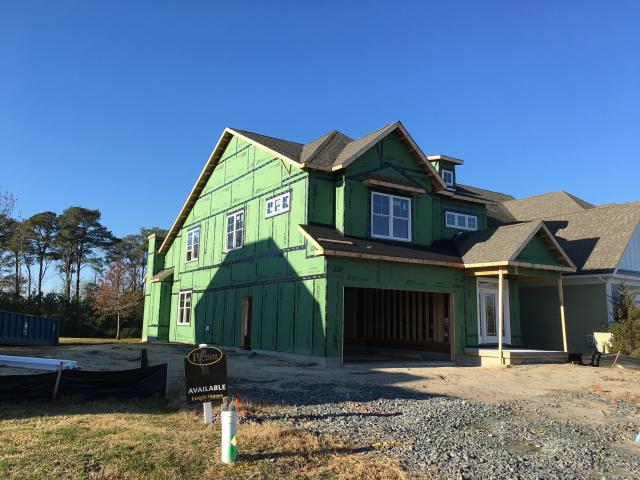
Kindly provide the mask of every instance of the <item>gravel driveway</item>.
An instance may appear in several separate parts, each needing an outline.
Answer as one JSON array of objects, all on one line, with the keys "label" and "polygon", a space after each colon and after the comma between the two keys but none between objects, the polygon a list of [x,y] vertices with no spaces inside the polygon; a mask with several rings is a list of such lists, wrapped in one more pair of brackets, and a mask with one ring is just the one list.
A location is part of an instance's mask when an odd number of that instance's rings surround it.
[{"label": "gravel driveway", "polygon": [[[406,469],[429,478],[490,479],[531,479],[640,478],[640,447],[633,440],[640,429],[640,409],[635,405],[589,392],[568,392],[546,395],[539,399],[539,403],[523,400],[493,403],[473,401],[442,395],[433,395],[372,385],[342,384],[338,382],[310,384],[303,387],[298,383],[280,384],[276,390],[263,383],[253,384],[245,379],[236,389],[243,391],[246,396],[268,402],[286,401],[285,413],[245,418],[245,422],[272,420],[318,433],[348,437],[367,454],[379,453],[398,457]],[[590,409],[602,408],[603,422],[560,421],[550,417],[545,411],[564,408],[572,404],[588,404]]]}]

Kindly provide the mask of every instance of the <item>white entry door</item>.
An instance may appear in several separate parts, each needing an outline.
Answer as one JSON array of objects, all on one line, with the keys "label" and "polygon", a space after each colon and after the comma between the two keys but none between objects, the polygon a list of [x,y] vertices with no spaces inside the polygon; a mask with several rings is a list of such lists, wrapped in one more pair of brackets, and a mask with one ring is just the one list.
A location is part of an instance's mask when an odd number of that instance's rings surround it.
[{"label": "white entry door", "polygon": [[[479,330],[479,343],[489,343],[493,344],[498,343],[498,281],[478,280],[478,308]],[[511,340],[508,285],[506,281],[503,284],[503,309],[504,313],[503,320],[503,343],[510,344]]]}]

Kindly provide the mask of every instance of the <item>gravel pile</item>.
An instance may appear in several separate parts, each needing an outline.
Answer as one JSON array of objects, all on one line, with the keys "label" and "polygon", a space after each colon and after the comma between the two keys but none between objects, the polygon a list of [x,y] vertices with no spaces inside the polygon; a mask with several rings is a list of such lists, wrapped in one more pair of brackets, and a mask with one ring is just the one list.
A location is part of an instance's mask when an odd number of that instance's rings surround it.
[{"label": "gravel pile", "polygon": [[591,393],[568,393],[545,396],[545,405],[560,408],[569,400],[601,404],[613,409],[604,425],[554,420],[523,402],[483,403],[386,387],[373,387],[331,384],[301,385],[293,383],[286,389],[271,390],[265,385],[245,385],[247,395],[265,402],[286,402],[290,407],[285,414],[277,414],[245,419],[245,421],[274,421],[318,433],[347,437],[358,448],[397,457],[407,470],[425,473],[433,478],[484,479],[531,479],[640,478],[640,446],[632,443],[640,428],[633,420],[639,419],[640,409],[630,404]]}]

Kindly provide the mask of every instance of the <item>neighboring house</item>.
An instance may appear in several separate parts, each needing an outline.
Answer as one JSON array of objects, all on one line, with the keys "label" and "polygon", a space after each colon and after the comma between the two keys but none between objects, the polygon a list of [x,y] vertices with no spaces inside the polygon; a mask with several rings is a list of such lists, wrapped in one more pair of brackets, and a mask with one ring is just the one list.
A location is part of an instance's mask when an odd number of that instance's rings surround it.
[{"label": "neighboring house", "polygon": [[[487,217],[488,209],[514,197],[458,184],[461,160],[441,155],[426,157],[399,121],[355,140],[335,130],[305,145],[229,128],[224,131],[165,239],[150,236],[143,334],[145,338],[190,343],[212,343],[306,358],[327,365],[339,365],[352,354],[376,355],[381,351],[412,352],[461,361],[472,358],[516,355],[508,347],[523,346],[523,333],[536,325],[526,326],[520,300],[521,282],[542,277],[561,283],[563,273],[575,272],[575,266],[542,221],[503,226]],[[561,323],[560,307],[543,321]]]},{"label": "neighboring house", "polygon": [[[595,331],[607,331],[613,315],[612,301],[621,281],[625,281],[629,287],[640,295],[640,202],[595,206],[565,192],[555,192],[517,200],[509,200],[493,206],[494,217],[503,222],[538,221],[542,219],[576,266],[577,272],[564,274],[564,296],[569,351],[588,353],[592,352],[592,336]],[[522,311],[523,343],[532,347],[557,349],[562,346],[560,339],[560,325],[549,317],[558,309],[558,298],[555,285],[547,280],[529,280],[521,282],[520,297]]]}]

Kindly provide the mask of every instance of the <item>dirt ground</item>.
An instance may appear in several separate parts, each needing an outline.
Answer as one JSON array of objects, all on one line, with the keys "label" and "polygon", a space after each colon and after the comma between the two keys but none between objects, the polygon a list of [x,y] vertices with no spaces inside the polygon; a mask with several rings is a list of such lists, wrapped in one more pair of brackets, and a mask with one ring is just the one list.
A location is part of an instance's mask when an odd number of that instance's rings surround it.
[{"label": "dirt ground", "polygon": [[[566,478],[607,478],[637,478],[640,450],[634,439],[640,425],[639,410],[628,405],[640,406],[640,372],[608,367],[597,368],[573,365],[530,365],[509,367],[458,367],[446,362],[354,363],[340,369],[294,364],[270,356],[228,351],[229,392],[241,395],[242,411],[239,434],[243,439],[243,460],[227,471],[215,460],[220,453],[204,457],[197,453],[165,463],[186,435],[196,438],[207,437],[212,446],[219,444],[218,429],[203,430],[200,406],[186,404],[184,396],[184,358],[191,349],[189,345],[129,343],[83,345],[75,342],[54,347],[0,347],[0,354],[76,360],[84,370],[115,370],[137,368],[146,347],[150,364],[169,364],[169,398],[95,402],[77,405],[71,399],[50,405],[41,417],[39,404],[8,407],[0,421],[4,438],[0,445],[0,478],[200,478],[204,472],[215,478],[428,478],[487,478],[486,464],[496,469],[494,478]],[[72,453],[61,465],[56,458],[43,459],[35,455],[53,435]],[[149,414],[153,420],[155,439],[166,439],[161,448],[139,433],[149,430]],[[106,426],[120,422],[130,425],[107,443],[105,433],[112,434]],[[23,374],[39,372],[0,366],[0,375]],[[449,432],[452,444],[438,440],[437,429]],[[582,469],[591,467],[593,472],[583,477]],[[432,443],[422,441],[425,435],[433,436]],[[175,431],[175,423],[189,426]],[[161,460],[147,462],[154,454]]]},{"label": "dirt ground", "polygon": [[[246,383],[253,385],[269,384],[269,388],[282,391],[282,397],[285,404],[288,390],[306,384],[324,384],[342,388],[347,398],[351,389],[361,389],[370,386],[389,386],[427,394],[444,395],[489,402],[509,400],[521,400],[557,419],[596,422],[604,422],[607,414],[600,405],[596,410],[583,402],[560,409],[546,404],[545,395],[566,392],[591,392],[640,405],[640,372],[615,368],[596,368],[566,364],[558,365],[525,365],[506,368],[492,367],[460,367],[445,363],[418,362],[397,364],[381,363],[361,363],[348,365],[341,369],[333,369],[293,364],[269,356],[232,352],[228,355],[229,381],[238,384]],[[139,365],[142,348],[147,348],[150,364],[168,362],[170,389],[183,389],[184,356],[192,348],[186,345],[138,343],[134,344],[64,345],[53,347],[16,347],[0,346],[0,354],[32,356],[76,360],[84,370],[102,370],[135,368]],[[0,366],[0,375],[30,373],[24,369],[12,369]]]}]

